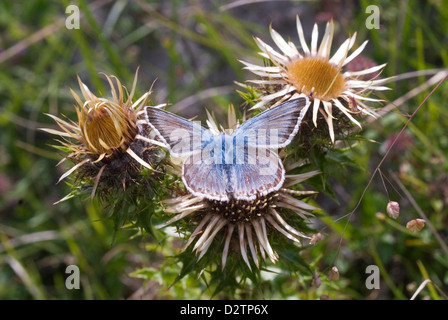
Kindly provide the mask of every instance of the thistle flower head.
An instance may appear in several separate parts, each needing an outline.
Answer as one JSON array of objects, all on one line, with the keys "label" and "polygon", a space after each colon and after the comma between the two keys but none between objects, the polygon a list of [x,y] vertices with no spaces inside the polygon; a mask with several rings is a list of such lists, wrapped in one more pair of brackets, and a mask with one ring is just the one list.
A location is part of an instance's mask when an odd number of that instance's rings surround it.
[{"label": "thistle flower head", "polygon": [[[138,133],[137,124],[137,116],[139,110],[147,101],[151,92],[147,92],[133,104],[133,96],[135,92],[137,77],[137,73],[130,93],[128,93],[117,77],[105,75],[111,89],[112,99],[108,99],[95,96],[83,82],[78,78],[79,85],[82,93],[83,100],[72,89],[71,92],[77,103],[75,107],[78,119],[77,123],[73,123],[74,126],[69,126],[58,118],[53,117],[64,131],[71,137],[82,143],[83,152],[100,157],[110,157],[118,153],[126,151]],[[124,101],[124,89],[128,96],[126,101]]]},{"label": "thistle flower head", "polygon": [[261,77],[261,80],[250,80],[250,82],[260,85],[263,94],[257,104],[252,108],[261,108],[269,104],[273,104],[294,98],[298,95],[305,95],[313,99],[312,106],[312,121],[317,128],[318,123],[318,113],[322,116],[327,124],[330,137],[334,143],[335,137],[334,123],[341,114],[348,117],[352,122],[361,127],[360,123],[352,116],[359,113],[375,116],[374,112],[366,105],[364,101],[382,101],[377,99],[367,97],[363,94],[368,90],[387,90],[387,87],[381,86],[387,79],[378,80],[374,79],[365,80],[361,77],[378,72],[384,68],[385,64],[358,71],[343,71],[343,67],[360,54],[366,45],[366,41],[352,53],[348,55],[355,43],[356,33],[345,41],[332,56],[330,55],[334,31],[333,21],[328,22],[321,42],[318,47],[318,26],[314,25],[311,40],[311,47],[307,44],[299,17],[297,15],[297,30],[301,47],[300,51],[291,41],[287,41],[277,32],[270,27],[270,32],[272,39],[280,51],[273,48],[258,38],[254,38],[261,51],[260,55],[270,61],[272,65],[266,66],[261,66],[241,61],[251,72]]},{"label": "thistle flower head", "polygon": [[132,106],[132,95],[128,98],[127,102],[123,102],[123,89],[119,80],[115,78],[118,89],[118,95],[110,77],[105,75],[111,86],[113,99],[111,100],[96,97],[78,77],[84,101],[72,90],[71,91],[78,104],[76,108],[82,141],[86,148],[91,152],[95,154],[104,154],[109,157],[116,152],[125,151],[137,134],[136,117],[136,112]]},{"label": "thistle flower head", "polygon": [[75,108],[77,115],[77,121],[70,120],[66,121],[54,115],[50,115],[62,130],[44,129],[44,131],[63,137],[62,146],[69,154],[62,160],[69,159],[76,164],[60,177],[60,181],[76,171],[92,186],[92,198],[95,193],[102,178],[106,187],[116,188],[121,186],[125,189],[131,180],[136,178],[142,167],[153,169],[152,164],[157,158],[156,142],[148,138],[150,129],[144,121],[139,120],[141,109],[147,102],[151,93],[149,90],[133,103],[137,80],[137,73],[136,73],[131,91],[127,90],[115,76],[105,76],[110,86],[112,98],[96,97],[78,77],[82,98],[71,89],[72,94],[76,102]]}]

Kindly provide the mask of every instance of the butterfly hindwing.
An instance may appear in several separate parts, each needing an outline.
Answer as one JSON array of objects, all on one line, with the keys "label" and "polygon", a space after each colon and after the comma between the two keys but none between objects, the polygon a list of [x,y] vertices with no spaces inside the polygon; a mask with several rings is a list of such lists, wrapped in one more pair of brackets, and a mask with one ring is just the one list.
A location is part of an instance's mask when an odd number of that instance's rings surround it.
[{"label": "butterfly hindwing", "polygon": [[231,137],[223,134],[214,137],[212,142],[208,144],[202,149],[201,153],[195,153],[189,156],[183,164],[182,171],[182,179],[184,184],[191,193],[195,195],[204,197],[211,200],[228,201],[233,189],[231,181],[231,176],[233,168],[233,162],[234,158],[232,154],[232,150],[229,150],[231,144]]},{"label": "butterfly hindwing", "polygon": [[227,186],[229,180],[228,171],[224,164],[219,164],[211,163],[201,160],[198,162],[193,162],[193,154],[184,162],[182,169],[182,180],[188,191],[197,196],[200,196],[211,200],[228,201],[229,199]]},{"label": "butterfly hindwing", "polygon": [[260,148],[249,146],[245,148],[239,147],[235,148],[236,144],[232,143],[236,139],[222,134],[214,139],[214,142],[209,144],[203,150],[201,154],[194,154],[187,158],[183,165],[183,171],[182,178],[185,185],[189,191],[195,195],[204,197],[211,200],[228,201],[230,197],[240,200],[254,200],[259,196],[264,196],[279,189],[284,181],[284,169],[280,159],[275,151],[267,148]]},{"label": "butterfly hindwing", "polygon": [[284,181],[285,174],[283,166],[281,161],[277,154],[276,150],[272,150],[268,148],[258,147],[254,148],[249,146],[248,148],[237,148],[236,155],[236,162],[232,167],[232,172],[229,178],[233,187],[233,197],[237,199],[246,200],[254,200],[259,196],[263,196],[280,189]]}]

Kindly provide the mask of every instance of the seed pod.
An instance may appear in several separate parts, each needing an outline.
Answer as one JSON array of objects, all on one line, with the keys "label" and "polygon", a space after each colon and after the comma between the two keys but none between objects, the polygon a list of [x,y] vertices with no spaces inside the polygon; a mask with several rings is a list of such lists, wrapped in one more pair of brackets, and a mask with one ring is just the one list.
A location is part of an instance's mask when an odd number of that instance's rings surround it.
[{"label": "seed pod", "polygon": [[337,267],[335,266],[333,266],[330,271],[328,275],[328,280],[333,281],[335,281],[339,280],[339,272]]},{"label": "seed pod", "polygon": [[409,221],[406,226],[406,228],[412,232],[419,232],[425,225],[425,220],[421,219],[415,219],[410,221]]},{"label": "seed pod", "polygon": [[400,211],[399,203],[394,201],[389,201],[387,205],[387,212],[390,217],[394,219],[397,219],[399,215]]},{"label": "seed pod", "polygon": [[315,272],[312,279],[311,285],[316,288],[319,288],[321,284],[321,279],[317,271],[315,271]]},{"label": "seed pod", "polygon": [[323,237],[321,233],[319,232],[320,233],[313,234],[310,241],[310,244],[314,245],[318,242],[322,240]]}]

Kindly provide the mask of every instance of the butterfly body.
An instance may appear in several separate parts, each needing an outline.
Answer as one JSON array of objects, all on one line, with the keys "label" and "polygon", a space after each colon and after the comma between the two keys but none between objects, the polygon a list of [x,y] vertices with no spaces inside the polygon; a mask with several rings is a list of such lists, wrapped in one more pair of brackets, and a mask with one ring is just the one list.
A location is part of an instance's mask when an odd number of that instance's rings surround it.
[{"label": "butterfly body", "polygon": [[195,195],[214,201],[252,201],[265,196],[280,189],[284,182],[285,172],[281,161],[277,154],[277,149],[285,146],[290,143],[297,132],[303,117],[302,110],[309,102],[307,98],[291,100],[264,112],[250,119],[234,130],[231,134],[221,133],[216,136],[196,122],[187,120],[160,109],[149,107],[145,108],[148,124],[153,128],[160,139],[167,147],[173,156],[179,156],[185,159],[182,165],[182,180],[188,191]]}]

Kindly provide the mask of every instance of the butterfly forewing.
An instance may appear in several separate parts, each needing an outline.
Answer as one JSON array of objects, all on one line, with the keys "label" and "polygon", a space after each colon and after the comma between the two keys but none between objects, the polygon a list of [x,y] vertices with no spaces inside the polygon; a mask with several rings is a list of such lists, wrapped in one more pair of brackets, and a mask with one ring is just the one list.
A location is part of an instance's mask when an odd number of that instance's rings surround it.
[{"label": "butterfly forewing", "polygon": [[183,157],[202,150],[207,144],[213,141],[213,134],[196,122],[190,121],[163,110],[151,107],[146,107],[145,112],[147,121],[157,135],[167,147],[173,155]]},{"label": "butterfly forewing", "polygon": [[250,140],[256,138],[257,144],[258,147],[273,148],[282,148],[289,144],[298,131],[301,122],[304,114],[302,112],[309,103],[309,99],[306,97],[301,97],[297,99],[290,100],[259,114],[245,122],[233,132],[233,135],[241,139],[246,136]]}]

